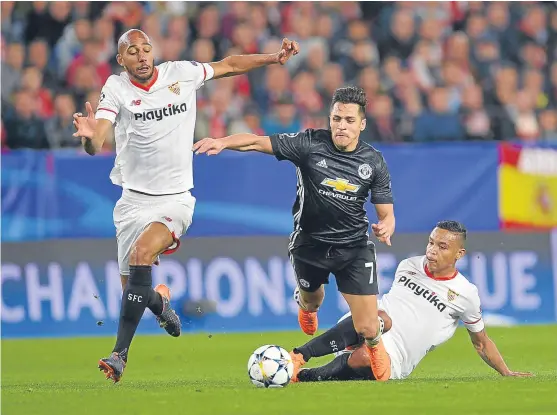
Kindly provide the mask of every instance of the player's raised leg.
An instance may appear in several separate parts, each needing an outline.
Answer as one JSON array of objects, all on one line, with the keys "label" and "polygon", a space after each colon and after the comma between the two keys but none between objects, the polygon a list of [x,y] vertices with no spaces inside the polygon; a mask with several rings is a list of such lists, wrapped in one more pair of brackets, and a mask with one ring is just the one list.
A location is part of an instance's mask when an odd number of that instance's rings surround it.
[{"label": "player's raised leg", "polygon": [[[311,358],[325,356],[334,353],[336,354],[346,350],[360,346],[365,341],[355,330],[352,317],[349,313],[340,319],[338,323],[324,333],[314,338],[302,346],[294,349],[291,354],[294,364],[294,372],[291,381],[298,382],[298,373],[303,365],[308,362]],[[316,372],[315,378],[326,378],[333,379],[339,376],[339,371],[342,371],[343,365],[333,361],[323,367],[320,371]],[[383,311],[379,309],[379,320],[381,332],[385,333],[389,331],[392,325],[390,317]]]},{"label": "player's raised leg", "polygon": [[294,298],[299,307],[298,316],[298,320],[300,327],[306,335],[314,335],[318,328],[318,323],[317,312],[324,299],[325,292],[323,284],[328,282],[329,271],[325,269],[315,266],[307,262],[311,260],[311,254],[307,249],[297,248],[289,253],[297,282],[297,286],[294,292]]},{"label": "player's raised leg", "polygon": [[153,222],[147,226],[133,245],[129,260],[129,266],[130,274],[123,292],[117,340],[111,356],[99,361],[99,368],[104,371],[107,376],[115,382],[119,382],[126,364],[129,347],[144,312],[145,308],[149,308],[155,315],[157,319],[167,332],[175,337],[179,336],[181,328],[179,318],[170,306],[170,294],[168,288],[163,285],[159,285],[153,289],[152,284],[151,266],[158,255],[167,249],[175,243],[173,236],[167,226],[158,222]]},{"label": "player's raised leg", "polygon": [[378,317],[377,300],[375,295],[356,295],[343,293],[343,295],[349,305],[351,311],[355,329],[358,334],[364,338],[366,347],[369,354],[369,362],[374,375],[375,379],[379,381],[385,381],[389,379],[391,374],[391,369],[390,358],[386,351],[381,338],[381,332]]},{"label": "player's raised leg", "polygon": [[376,265],[376,256],[374,244],[368,243],[367,246],[346,252],[346,264],[335,275],[339,289],[349,306],[352,316],[356,332],[364,339],[370,355],[370,365],[376,380],[385,382],[390,376],[390,359],[381,341],[381,331],[378,316],[378,309],[377,296],[379,292]]}]

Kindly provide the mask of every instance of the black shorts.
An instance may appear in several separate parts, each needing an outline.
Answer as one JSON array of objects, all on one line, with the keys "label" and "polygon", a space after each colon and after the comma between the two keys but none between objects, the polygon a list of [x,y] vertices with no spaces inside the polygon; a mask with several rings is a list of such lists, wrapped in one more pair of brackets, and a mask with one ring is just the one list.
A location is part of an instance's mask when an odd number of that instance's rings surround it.
[{"label": "black shorts", "polygon": [[294,233],[290,240],[289,251],[299,289],[308,292],[314,292],[323,284],[328,284],[331,272],[335,277],[340,293],[358,295],[378,295],[378,288],[375,246],[370,240],[367,245],[355,247],[337,247],[313,242],[306,236],[301,233]]}]

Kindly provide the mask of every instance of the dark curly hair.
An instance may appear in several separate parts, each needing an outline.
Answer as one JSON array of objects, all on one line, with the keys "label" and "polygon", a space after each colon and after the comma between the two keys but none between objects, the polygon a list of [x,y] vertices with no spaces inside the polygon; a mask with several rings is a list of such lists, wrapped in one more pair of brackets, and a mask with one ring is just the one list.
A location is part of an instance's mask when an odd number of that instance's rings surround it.
[{"label": "dark curly hair", "polygon": [[358,105],[360,114],[364,116],[366,111],[367,101],[366,95],[363,89],[359,87],[351,86],[346,87],[338,88],[335,92],[332,99],[331,106],[331,110],[335,103],[339,102],[345,104],[353,103]]}]

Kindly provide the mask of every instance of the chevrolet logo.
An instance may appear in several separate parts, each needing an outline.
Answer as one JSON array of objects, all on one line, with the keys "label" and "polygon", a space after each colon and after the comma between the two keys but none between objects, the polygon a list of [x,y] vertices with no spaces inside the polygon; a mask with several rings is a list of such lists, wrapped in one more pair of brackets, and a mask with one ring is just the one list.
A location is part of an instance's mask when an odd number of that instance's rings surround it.
[{"label": "chevrolet logo", "polygon": [[342,193],[351,192],[356,192],[360,189],[360,185],[355,185],[351,184],[348,180],[338,178],[334,180],[329,178],[325,178],[321,183],[321,184],[334,189],[334,190]]}]

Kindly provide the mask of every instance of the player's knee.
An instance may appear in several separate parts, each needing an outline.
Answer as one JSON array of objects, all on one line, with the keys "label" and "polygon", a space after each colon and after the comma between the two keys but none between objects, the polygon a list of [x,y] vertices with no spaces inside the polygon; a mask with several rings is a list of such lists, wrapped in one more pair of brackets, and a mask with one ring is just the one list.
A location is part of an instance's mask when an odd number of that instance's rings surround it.
[{"label": "player's knee", "polygon": [[130,257],[130,265],[152,265],[155,255],[150,247],[140,241],[136,241],[138,242],[133,246],[132,251]]}]

